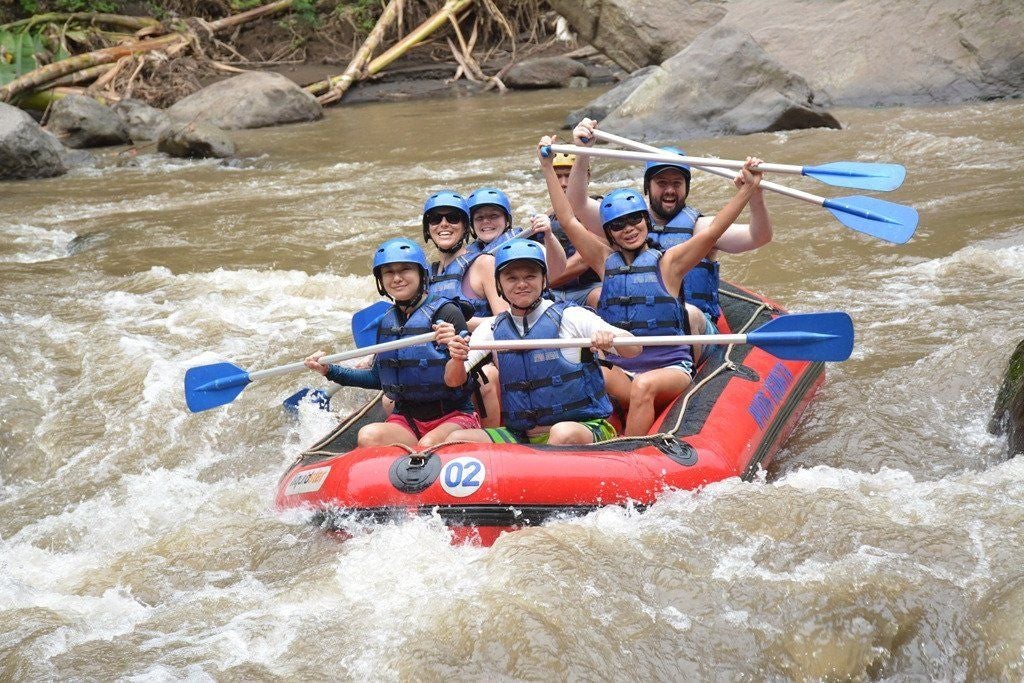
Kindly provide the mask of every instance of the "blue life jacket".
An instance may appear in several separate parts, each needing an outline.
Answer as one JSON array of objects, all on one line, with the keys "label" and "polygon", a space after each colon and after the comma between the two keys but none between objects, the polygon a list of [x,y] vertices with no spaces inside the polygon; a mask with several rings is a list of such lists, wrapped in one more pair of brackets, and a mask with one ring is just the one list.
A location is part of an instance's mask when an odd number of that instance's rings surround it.
[{"label": "blue life jacket", "polygon": [[468,252],[458,257],[449,264],[442,272],[437,273],[439,262],[435,263],[431,270],[431,276],[428,291],[430,295],[450,299],[459,299],[468,303],[473,306],[473,316],[480,317],[488,317],[492,315],[489,303],[486,299],[465,296],[463,289],[463,281],[467,273],[474,262],[483,252],[477,250]]},{"label": "blue life jacket", "polygon": [[[537,426],[549,426],[562,421],[583,421],[608,417],[612,411],[599,365],[593,358],[580,362],[568,361],[559,349],[535,349],[531,350],[497,352],[501,390],[502,418],[504,426],[517,430],[527,430]],[[525,339],[557,339],[563,311],[572,304],[563,302],[550,305],[525,335],[521,335],[508,312],[501,313],[492,325],[494,339],[502,341]]]},{"label": "blue life jacket", "polygon": [[[718,295],[719,283],[719,262],[704,258],[684,276],[684,290],[686,300],[699,308],[714,320],[718,318],[721,312]],[[659,250],[664,251],[693,237],[696,220],[702,215],[691,207],[685,207],[663,227],[649,231],[649,238]]]},{"label": "blue life jacket", "polygon": [[[681,292],[678,298],[669,292],[662,281],[660,270],[661,251],[648,247],[638,254],[631,265],[626,264],[620,251],[613,251],[606,260],[604,279],[597,312],[606,322],[639,336],[661,336],[685,334],[688,327]],[[640,372],[692,360],[690,345],[677,346],[645,347],[639,355],[632,358],[616,358],[613,363],[626,370]]]},{"label": "blue life jacket", "polygon": [[[454,409],[468,401],[473,393],[471,383],[453,388],[446,385],[444,379],[444,368],[450,357],[446,348],[440,350],[432,341],[400,349],[378,353],[376,358],[382,389],[388,397],[396,401],[421,403],[442,402],[452,405]],[[404,324],[400,323],[397,307],[393,306],[385,313],[378,324],[377,343],[383,343],[430,332],[438,309],[446,303],[451,303],[449,299],[430,296],[425,303],[418,307]]]}]

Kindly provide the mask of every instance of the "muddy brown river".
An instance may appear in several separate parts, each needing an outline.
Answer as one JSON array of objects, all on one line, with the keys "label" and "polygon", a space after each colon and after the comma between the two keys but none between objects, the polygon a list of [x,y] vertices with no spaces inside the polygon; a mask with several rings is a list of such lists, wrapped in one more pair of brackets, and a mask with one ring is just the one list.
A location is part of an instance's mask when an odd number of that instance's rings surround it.
[{"label": "muddy brown river", "polygon": [[[895,161],[909,168],[905,186],[880,198],[916,206],[922,219],[914,240],[898,247],[849,230],[823,209],[768,194],[776,240],[754,253],[723,257],[723,275],[798,312],[843,308],[853,316],[858,335],[853,358],[834,366],[791,440],[758,481],[727,480],[696,492],[669,492],[645,512],[615,507],[503,536],[492,549],[450,545],[448,532],[436,518],[385,526],[342,542],[273,507],[275,483],[295,454],[329,428],[331,416],[306,410],[296,422],[280,409],[280,400],[319,376],[291,375],[252,385],[229,406],[195,415],[185,409],[181,379],[187,367],[227,359],[254,370],[292,362],[317,349],[347,349],[350,314],[378,299],[368,270],[368,251],[386,237],[418,236],[421,201],[433,189],[497,185],[509,192],[519,220],[547,205],[532,146],[594,92],[567,91],[335,108],[319,123],[236,133],[241,159],[228,163],[103,156],[99,165],[50,180],[0,184],[0,677],[4,680],[765,680],[1022,680],[1024,668],[1024,459],[1005,460],[1005,445],[985,428],[1008,354],[1024,334],[1024,102],[835,111],[847,127],[682,142],[687,152],[793,163]],[[715,176],[695,175],[690,204],[712,213],[731,196],[731,186]],[[641,166],[595,160],[594,185],[598,191],[640,182]],[[773,180],[832,198],[862,193],[781,176]],[[356,407],[366,394],[344,389],[332,403],[342,411]]]}]

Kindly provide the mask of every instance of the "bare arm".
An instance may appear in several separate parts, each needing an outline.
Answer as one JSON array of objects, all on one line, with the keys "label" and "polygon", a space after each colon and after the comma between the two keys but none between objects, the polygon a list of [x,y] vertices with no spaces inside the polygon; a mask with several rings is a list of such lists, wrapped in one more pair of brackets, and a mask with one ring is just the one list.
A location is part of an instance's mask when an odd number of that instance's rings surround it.
[{"label": "bare arm", "polygon": [[[583,154],[578,154],[569,176],[569,180],[565,192],[576,215],[586,228],[600,238],[603,238],[603,231],[600,219],[600,202],[589,197],[588,192],[591,156]],[[593,146],[596,139],[592,131],[597,127],[597,121],[585,117],[573,130],[574,144],[581,146]]]},{"label": "bare arm", "polygon": [[565,268],[560,277],[556,279],[551,277],[550,285],[553,287],[559,287],[583,274],[588,268],[579,254],[574,254],[567,259]]},{"label": "bare arm", "polygon": [[548,279],[549,283],[554,279],[562,276],[565,271],[567,259],[564,249],[551,229],[550,218],[544,214],[536,214],[531,219],[531,224],[534,234],[540,233],[543,235]]},{"label": "bare arm", "polygon": [[773,239],[773,225],[764,198],[762,189],[758,188],[751,197],[748,205],[751,215],[751,220],[749,224],[734,224],[730,226],[716,244],[716,248],[728,253],[740,253],[753,250],[768,244]]},{"label": "bare arm", "polygon": [[540,147],[551,144],[552,138],[544,136],[538,146],[538,154],[543,174],[557,219],[584,262],[600,276],[603,276],[605,262],[611,251],[611,247],[585,228],[575,215],[566,195],[562,190],[554,171],[551,159],[540,155]]},{"label": "bare arm", "polygon": [[720,238],[738,217],[757,189],[762,174],[756,171],[756,166],[761,160],[748,157],[741,173],[741,182],[736,194],[721,211],[716,214],[707,229],[696,232],[690,239],[667,250],[661,261],[661,273],[666,286],[672,292],[678,291],[685,274],[695,266],[713,249]]}]

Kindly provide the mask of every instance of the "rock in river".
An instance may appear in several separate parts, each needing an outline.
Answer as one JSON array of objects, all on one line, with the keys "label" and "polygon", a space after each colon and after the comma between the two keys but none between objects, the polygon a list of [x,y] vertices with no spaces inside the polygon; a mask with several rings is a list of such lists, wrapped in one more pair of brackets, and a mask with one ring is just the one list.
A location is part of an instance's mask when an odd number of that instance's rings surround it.
[{"label": "rock in river", "polygon": [[226,130],[256,128],[281,124],[316,120],[323,116],[322,108],[315,98],[286,77],[279,74],[268,72],[247,72],[209,86],[179,101],[166,111],[175,122],[191,123],[202,121]]},{"label": "rock in river", "polygon": [[63,147],[55,137],[41,128],[28,114],[13,106],[0,102],[0,180],[23,179],[50,177],[64,174],[67,170],[62,160]]},{"label": "rock in river", "polygon": [[989,424],[989,431],[997,435],[1007,434],[1009,452],[1011,456],[1024,453],[1024,341],[1021,341],[1011,356],[1003,382],[995,403],[994,411]]}]

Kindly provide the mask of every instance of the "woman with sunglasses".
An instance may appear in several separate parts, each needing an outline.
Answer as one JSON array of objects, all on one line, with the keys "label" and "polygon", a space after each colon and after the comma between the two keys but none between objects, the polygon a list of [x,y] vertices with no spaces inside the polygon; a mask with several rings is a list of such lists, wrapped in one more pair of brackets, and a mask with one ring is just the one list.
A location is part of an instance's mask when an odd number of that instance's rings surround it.
[{"label": "woman with sunglasses", "polygon": [[430,195],[425,202],[422,219],[424,243],[433,241],[441,255],[441,260],[432,264],[429,289],[431,295],[460,300],[473,308],[473,314],[469,321],[469,329],[473,331],[482,319],[507,310],[507,305],[497,293],[494,283],[494,257],[477,250],[472,251],[466,250],[470,235],[469,224],[469,208],[464,196],[451,190],[441,190]]},{"label": "woman with sunglasses", "polygon": [[[748,158],[736,181],[738,192],[715,217],[708,229],[662,253],[650,247],[648,241],[651,219],[641,193],[628,189],[614,190],[601,200],[601,221],[608,243],[603,242],[577,219],[552,167],[552,160],[541,153],[541,147],[552,143],[553,138],[546,136],[538,143],[538,156],[557,219],[583,259],[602,279],[602,292],[598,308],[599,315],[609,323],[640,336],[683,335],[688,328],[686,314],[679,297],[685,275],[707,255],[727,228],[736,220],[759,185],[761,174],[755,169],[760,159]],[[637,357],[619,359],[605,375],[607,389],[628,411],[624,434],[628,436],[645,436],[656,418],[656,413],[687,388],[691,382],[692,356],[690,346],[646,347]]]}]

